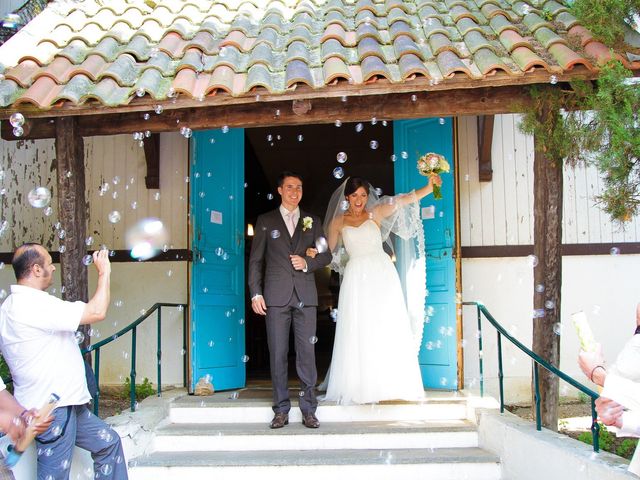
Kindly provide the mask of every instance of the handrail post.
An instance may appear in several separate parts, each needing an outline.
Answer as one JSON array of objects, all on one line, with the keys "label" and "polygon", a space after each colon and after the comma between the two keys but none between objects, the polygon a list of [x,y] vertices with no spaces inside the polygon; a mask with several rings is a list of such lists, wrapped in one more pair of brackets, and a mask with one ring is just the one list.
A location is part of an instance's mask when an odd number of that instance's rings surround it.
[{"label": "handrail post", "polygon": [[536,428],[539,432],[541,429],[541,423],[540,400],[539,380],[538,373],[538,364],[534,359],[534,382],[535,392],[534,396],[535,406]]},{"label": "handrail post", "polygon": [[187,389],[187,353],[188,333],[187,314],[186,310],[187,310],[186,306],[182,305],[183,321],[183,345],[182,349],[183,355],[183,387]]},{"label": "handrail post", "polygon": [[162,355],[161,348],[161,316],[162,306],[158,307],[157,322],[157,396],[160,397],[161,395],[161,359]]},{"label": "handrail post", "polygon": [[135,396],[136,376],[136,372],[135,368],[136,362],[136,345],[137,329],[135,326],[132,330],[132,353],[131,357],[130,386],[130,408],[131,412],[135,412]]},{"label": "handrail post", "polygon": [[98,416],[99,408],[99,399],[100,395],[99,382],[100,355],[100,347],[95,350],[94,362],[95,364],[94,374],[96,381],[96,397],[94,400],[93,411],[96,416]]},{"label": "handrail post", "polygon": [[592,419],[592,423],[591,427],[593,442],[593,448],[594,452],[599,452],[599,438],[600,426],[597,420],[597,414],[595,404],[595,399],[591,398]]},{"label": "handrail post", "polygon": [[482,336],[481,313],[480,307],[481,306],[477,305],[477,313],[478,335],[479,361],[479,367],[480,389],[480,396],[483,397],[484,395],[484,384],[483,361],[483,347]]},{"label": "handrail post", "polygon": [[497,335],[498,364],[499,391],[500,401],[500,413],[504,413],[504,387],[503,389],[504,384],[503,377],[504,379],[503,370],[502,346],[501,342],[502,336],[498,330]]}]

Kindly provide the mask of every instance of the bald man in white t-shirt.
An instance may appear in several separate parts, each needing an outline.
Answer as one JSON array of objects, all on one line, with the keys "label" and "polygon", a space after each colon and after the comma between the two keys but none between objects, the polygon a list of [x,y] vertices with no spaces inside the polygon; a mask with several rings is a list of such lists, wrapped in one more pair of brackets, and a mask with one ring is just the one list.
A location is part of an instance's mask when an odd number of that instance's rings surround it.
[{"label": "bald man in white t-shirt", "polygon": [[27,408],[41,406],[53,392],[61,398],[52,414],[54,418],[51,428],[36,437],[39,479],[68,480],[74,444],[91,452],[94,463],[95,478],[127,479],[127,468],[119,435],[108,425],[87,409],[86,404],[92,399],[87,388],[84,363],[75,335],[80,325],[92,324],[105,319],[110,299],[110,264],[107,249],[93,253],[93,262],[98,274],[97,288],[89,302],[71,302],[62,300],[47,293],[46,289],[52,284],[55,268],[50,255],[40,244],[28,243],[16,249],[12,262],[18,285],[11,285],[11,293],[0,307],[0,347],[12,374],[16,399]]}]

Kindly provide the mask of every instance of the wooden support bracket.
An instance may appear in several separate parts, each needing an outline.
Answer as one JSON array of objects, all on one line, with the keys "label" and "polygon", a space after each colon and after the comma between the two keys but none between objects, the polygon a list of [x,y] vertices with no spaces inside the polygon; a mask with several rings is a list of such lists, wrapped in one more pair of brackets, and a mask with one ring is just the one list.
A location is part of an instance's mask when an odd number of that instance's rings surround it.
[{"label": "wooden support bracket", "polygon": [[478,126],[477,130],[478,142],[479,174],[479,180],[482,182],[490,182],[492,179],[492,160],[491,156],[494,124],[494,115],[481,115],[477,117]]},{"label": "wooden support bracket", "polygon": [[147,173],[145,179],[145,184],[147,189],[160,189],[160,134],[152,134],[152,135],[144,140],[144,149],[146,161]]}]

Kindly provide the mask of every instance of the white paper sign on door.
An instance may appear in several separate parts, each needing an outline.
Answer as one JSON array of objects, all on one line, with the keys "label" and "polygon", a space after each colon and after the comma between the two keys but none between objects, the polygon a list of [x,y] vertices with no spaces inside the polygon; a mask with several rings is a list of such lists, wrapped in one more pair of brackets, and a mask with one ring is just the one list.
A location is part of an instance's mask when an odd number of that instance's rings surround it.
[{"label": "white paper sign on door", "polygon": [[221,224],[223,223],[222,218],[222,212],[218,211],[211,211],[210,218],[210,222],[216,224]]},{"label": "white paper sign on door", "polygon": [[432,206],[423,207],[421,210],[421,217],[423,220],[436,218],[435,217],[435,205],[430,205]]}]

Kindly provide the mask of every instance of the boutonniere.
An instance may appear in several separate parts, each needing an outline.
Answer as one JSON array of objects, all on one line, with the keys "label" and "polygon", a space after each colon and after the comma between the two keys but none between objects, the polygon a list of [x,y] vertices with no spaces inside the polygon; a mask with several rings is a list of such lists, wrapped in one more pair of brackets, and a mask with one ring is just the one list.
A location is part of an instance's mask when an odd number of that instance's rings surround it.
[{"label": "boutonniere", "polygon": [[313,226],[313,220],[311,217],[307,216],[303,218],[303,231],[305,231],[312,228]]}]

